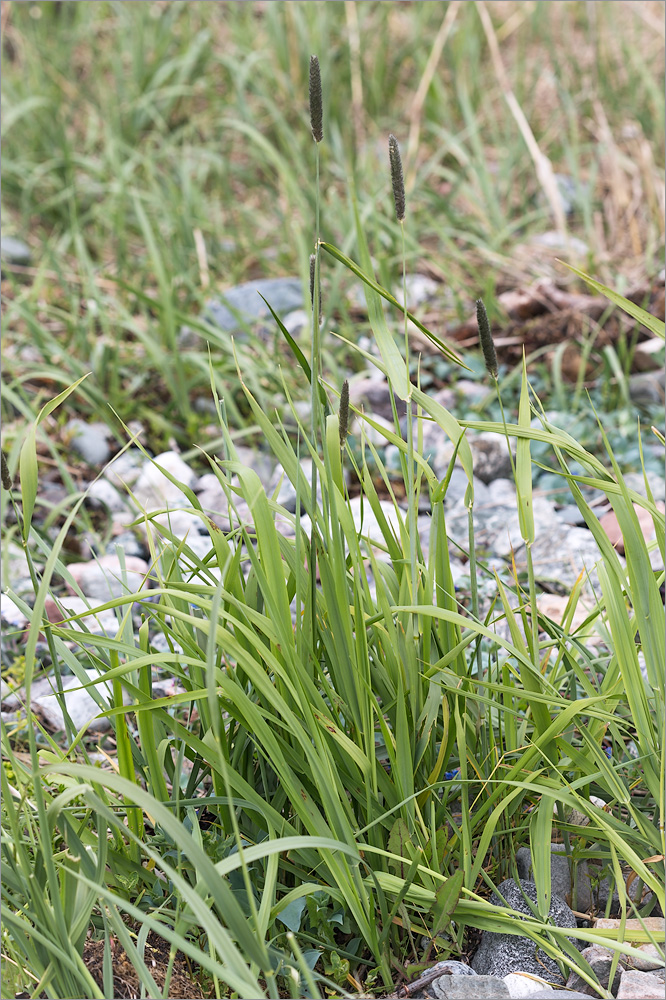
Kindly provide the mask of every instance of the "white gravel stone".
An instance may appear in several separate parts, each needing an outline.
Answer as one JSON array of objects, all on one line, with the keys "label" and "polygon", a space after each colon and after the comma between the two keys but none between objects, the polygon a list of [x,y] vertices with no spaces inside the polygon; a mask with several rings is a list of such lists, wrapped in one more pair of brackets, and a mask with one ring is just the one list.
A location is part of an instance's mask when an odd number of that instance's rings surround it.
[{"label": "white gravel stone", "polygon": [[511,998],[519,998],[530,997],[537,992],[541,990],[547,989],[554,993],[548,982],[541,978],[532,974],[523,972],[514,972],[503,977],[503,981],[507,985],[509,992]]},{"label": "white gravel stone", "polygon": [[[76,676],[69,676],[63,682],[63,695],[67,711],[76,730],[80,730],[85,725],[89,732],[107,732],[111,725],[110,720],[106,718],[96,718],[102,710],[87,690],[81,689],[81,682]],[[43,720],[47,727],[53,730],[61,730],[65,728],[65,718],[57,697],[54,693],[33,698],[31,705],[32,710]],[[98,684],[101,693],[109,708],[114,703],[111,684]],[[94,668],[85,671],[89,681],[99,678],[99,674]],[[131,704],[131,696],[123,691],[123,704]]]},{"label": "white gravel stone", "polygon": [[126,500],[112,484],[107,479],[101,478],[92,483],[88,490],[88,498],[93,501],[106,507],[110,512],[122,512],[127,510],[127,504]]},{"label": "white gravel stone", "polygon": [[157,466],[161,466],[177,480],[191,489],[196,480],[196,475],[175,451],[158,454],[153,461],[145,465],[133,489],[134,500],[142,508],[149,512],[165,507],[174,507],[189,506],[189,502],[181,490],[170,481]]},{"label": "white gravel stone", "polygon": [[103,474],[112,484],[123,490],[127,487],[133,487],[140,475],[146,460],[138,448],[129,448],[128,450],[117,455],[107,466]]},{"label": "white gravel stone", "polygon": [[101,556],[98,560],[85,563],[73,563],[68,565],[68,570],[84,595],[90,599],[102,603],[126,593],[132,593],[145,586],[145,577],[148,571],[148,564],[141,558],[134,556],[127,556],[124,560],[125,567],[124,574],[121,562],[117,554]]},{"label": "white gravel stone", "polygon": [[3,594],[0,599],[0,611],[2,622],[13,628],[20,629],[25,628],[29,623],[27,616],[20,609],[16,603],[8,595]]}]

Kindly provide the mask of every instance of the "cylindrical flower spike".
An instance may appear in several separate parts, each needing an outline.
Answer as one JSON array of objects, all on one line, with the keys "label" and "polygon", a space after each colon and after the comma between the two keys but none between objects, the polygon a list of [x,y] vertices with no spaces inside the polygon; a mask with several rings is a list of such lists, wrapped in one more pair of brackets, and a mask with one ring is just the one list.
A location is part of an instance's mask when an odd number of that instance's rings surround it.
[{"label": "cylindrical flower spike", "polygon": [[498,377],[498,365],[495,347],[485,306],[482,300],[480,299],[476,301],[477,326],[478,325],[480,341],[486,368],[492,379],[496,381]]},{"label": "cylindrical flower spike", "polygon": [[340,447],[344,448],[348,432],[349,422],[349,384],[348,380],[344,380],[341,391],[339,411],[339,425]]},{"label": "cylindrical flower spike", "polygon": [[394,135],[390,133],[388,141],[391,178],[392,186],[397,218],[400,223],[405,220],[405,208],[406,204],[403,171],[400,151],[398,141]]},{"label": "cylindrical flower spike", "polygon": [[11,491],[13,484],[12,478],[9,469],[4,452],[0,451],[1,461],[1,479],[3,488],[8,491]]},{"label": "cylindrical flower spike", "polygon": [[[309,259],[310,267],[310,292],[312,308],[314,312],[315,300],[315,287],[316,265],[316,254],[311,254]],[[321,281],[320,277],[318,285],[319,311],[319,322],[321,322],[322,308]]]},{"label": "cylindrical flower spike", "polygon": [[309,87],[310,119],[313,138],[318,143],[323,140],[323,122],[322,89],[319,61],[317,55],[310,56]]}]

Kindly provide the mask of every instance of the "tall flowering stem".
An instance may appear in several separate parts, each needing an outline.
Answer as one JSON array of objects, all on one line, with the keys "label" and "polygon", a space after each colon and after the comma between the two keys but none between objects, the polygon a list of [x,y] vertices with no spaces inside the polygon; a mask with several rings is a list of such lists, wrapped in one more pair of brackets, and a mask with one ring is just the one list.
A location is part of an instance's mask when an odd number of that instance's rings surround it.
[{"label": "tall flowering stem", "polygon": [[416,494],[417,486],[414,457],[412,391],[411,387],[406,288],[406,256],[404,223],[406,215],[406,202],[403,169],[399,145],[396,136],[390,133],[388,140],[389,160],[391,181],[397,219],[401,226],[402,244],[402,265],[405,363],[409,385],[406,402],[407,435],[406,478],[405,486],[408,503],[408,521],[409,529],[412,601],[418,604],[418,586],[419,582],[417,562],[417,511],[418,499]]}]

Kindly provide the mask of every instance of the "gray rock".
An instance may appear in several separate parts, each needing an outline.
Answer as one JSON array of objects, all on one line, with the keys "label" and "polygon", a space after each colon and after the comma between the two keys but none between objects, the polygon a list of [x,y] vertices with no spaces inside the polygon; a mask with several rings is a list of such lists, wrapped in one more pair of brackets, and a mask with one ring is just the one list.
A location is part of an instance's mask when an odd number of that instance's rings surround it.
[{"label": "gray rock", "polygon": [[[22,547],[11,541],[5,540],[2,546],[2,590],[9,589],[26,600],[34,596],[34,590],[29,568],[27,557]],[[40,574],[44,567],[42,562],[36,560],[35,565],[36,572]]]},{"label": "gray rock", "polygon": [[664,1000],[664,984],[659,978],[648,972],[634,971],[623,971],[617,995],[617,1000]]},{"label": "gray rock", "polygon": [[[425,275],[415,273],[405,275],[405,286],[408,310],[413,311],[421,305],[435,298],[442,287],[439,282]],[[401,281],[394,286],[393,293],[399,303],[403,304],[403,282]]]},{"label": "gray rock", "polygon": [[[551,892],[566,900],[571,891],[571,877],[568,860],[564,853],[564,845],[558,844],[551,844]],[[527,847],[522,847],[516,853],[516,868],[521,879],[534,880],[531,849]]]},{"label": "gray rock", "polygon": [[487,383],[474,381],[470,379],[458,379],[456,385],[456,389],[468,406],[472,407],[480,403],[486,399],[491,392],[495,395],[494,390],[489,387]]},{"label": "gray rock", "polygon": [[[581,954],[587,961],[602,987],[609,990],[615,995],[620,985],[620,978],[625,969],[624,965],[618,963],[612,986],[609,987],[610,973],[614,955],[612,950],[597,945],[593,945],[584,949]],[[597,991],[575,972],[571,972],[566,985],[568,990],[577,990],[585,995],[596,997],[598,995]]]},{"label": "gray rock", "polygon": [[[363,504],[363,515],[361,519],[361,496],[351,498],[349,505],[356,528],[361,534],[362,538],[369,538],[370,542],[383,547],[386,543],[379,523],[367,500]],[[380,506],[390,527],[398,538],[400,537],[397,512],[391,501],[379,500]]]},{"label": "gray rock", "polygon": [[238,456],[238,460],[251,469],[256,473],[264,486],[267,490],[270,483],[277,464],[275,459],[270,453],[243,446],[236,446],[236,451]]},{"label": "gray rock", "polygon": [[103,473],[103,477],[120,489],[124,490],[126,486],[131,488],[136,483],[147,460],[144,457],[138,448],[129,448],[128,450],[119,454],[108,464]]},{"label": "gray rock", "polygon": [[121,547],[126,557],[134,556],[139,558],[143,558],[145,551],[144,547],[131,531],[124,531],[114,537],[110,543],[106,547],[105,554],[118,556],[117,547]]},{"label": "gray rock", "polygon": [[628,389],[631,400],[637,404],[644,406],[664,404],[665,386],[664,370],[659,371],[635,373],[629,376],[628,383]]},{"label": "gray rock", "polygon": [[[523,549],[523,542],[517,508],[516,504],[493,503],[491,488],[486,487],[486,495],[478,499],[475,485],[474,522],[475,544],[495,556],[501,558]],[[447,517],[447,530],[451,538],[461,546],[466,547],[468,543],[468,515],[464,500],[460,500]],[[540,497],[534,497],[533,506],[536,536],[544,538],[548,536],[555,510],[550,502]]]},{"label": "gray rock", "polygon": [[121,562],[117,554],[104,555],[99,560],[86,563],[73,563],[68,566],[69,571],[84,595],[92,601],[103,603],[127,593],[132,593],[145,586],[145,579],[149,566],[143,559],[129,556],[125,559],[125,572],[123,576]]},{"label": "gray rock", "polygon": [[154,463],[150,462],[145,464],[132,490],[134,500],[143,509],[149,512],[166,507],[189,507],[190,503],[180,488],[172,483],[160,470],[157,466],[161,466],[177,480],[190,489],[196,480],[195,474],[176,452],[170,451],[155,456]]},{"label": "gray rock", "polygon": [[[457,503],[464,500],[468,485],[468,480],[467,475],[459,465],[454,466],[444,499],[444,506],[447,511]],[[487,487],[479,480],[475,485],[475,504],[482,504],[487,494]]]},{"label": "gray rock", "polygon": [[465,975],[452,975],[442,977],[433,983],[432,995],[439,1000],[487,1000],[500,1000],[511,997],[508,988],[502,979],[494,976],[478,975],[472,979]]},{"label": "gray rock", "polygon": [[[655,500],[666,500],[666,483],[663,477],[653,471],[647,470],[647,477],[649,486]],[[647,498],[647,492],[644,477],[642,472],[638,473],[629,473],[624,476],[625,485],[642,496]]]},{"label": "gray rock", "polygon": [[[511,463],[506,440],[501,435],[490,433],[482,433],[468,438],[472,453],[474,476],[475,480],[488,484],[497,479],[508,479],[512,474]],[[442,428],[433,420],[423,421],[423,446],[422,453],[440,479],[444,477],[455,449],[454,444]]]},{"label": "gray rock", "polygon": [[0,259],[8,263],[22,266],[26,266],[30,265],[32,258],[31,250],[25,242],[15,237],[2,235],[0,239]]},{"label": "gray rock", "polygon": [[474,464],[474,475],[487,484],[496,479],[506,479],[512,475],[511,459],[506,439],[501,435],[488,432],[484,432],[471,439],[470,443]]},{"label": "gray rock", "polygon": [[562,507],[557,510],[556,513],[558,520],[565,524],[572,526],[583,526],[586,522],[578,507],[574,504],[570,504]]},{"label": "gray rock", "polygon": [[0,601],[0,615],[3,625],[6,625],[13,629],[25,629],[29,623],[28,618],[13,600],[6,594],[2,594]]},{"label": "gray rock", "polygon": [[310,328],[311,322],[310,314],[303,309],[298,308],[281,317],[283,324],[290,334],[295,337],[299,335],[305,330]]},{"label": "gray rock", "polygon": [[106,478],[100,478],[92,483],[88,489],[88,499],[92,502],[94,506],[103,506],[112,512],[121,512],[127,510],[127,505],[126,500],[112,484]]},{"label": "gray rock", "polygon": [[510,479],[504,478],[498,478],[491,481],[487,486],[488,492],[488,501],[492,504],[500,504],[508,506],[516,506],[517,500],[516,490],[514,482]]},{"label": "gray rock", "polygon": [[563,210],[566,215],[572,215],[581,204],[585,204],[589,199],[589,184],[585,182],[579,184],[574,178],[569,175],[556,173],[554,177],[560,196]]},{"label": "gray rock", "polygon": [[[290,513],[296,513],[296,488],[287,477],[281,466],[277,466],[271,478],[267,492],[271,498],[281,481],[276,501]],[[311,486],[312,482],[312,460],[304,457],[300,462],[304,484]],[[321,502],[321,492],[318,482],[317,496]],[[301,513],[305,512],[301,503]]]},{"label": "gray rock", "polygon": [[[393,415],[391,403],[391,391],[385,376],[375,370],[374,374],[367,377],[355,378],[350,381],[350,402],[357,407],[363,406],[364,410],[393,423]],[[406,407],[404,402],[396,397],[396,408],[399,419],[405,415]]]},{"label": "gray rock", "polygon": [[73,419],[66,424],[64,430],[70,437],[70,444],[72,448],[84,461],[93,466],[102,466],[107,462],[110,456],[110,450],[107,439],[109,432],[105,424],[98,422],[87,423],[79,419]]},{"label": "gray rock", "polygon": [[433,966],[429,973],[440,971],[442,975],[457,976],[477,976],[477,973],[472,969],[470,965],[454,960],[446,960],[440,962]]},{"label": "gray rock", "polygon": [[[551,891],[569,904],[573,906],[571,872],[563,844],[551,843]],[[592,900],[587,863],[583,860],[576,863],[575,867],[576,875],[576,892],[575,907],[577,911],[588,912],[592,904]],[[530,848],[522,847],[516,853],[516,864],[518,872],[520,878],[533,880],[532,857]]]},{"label": "gray rock", "polygon": [[528,245],[531,247],[540,247],[552,252],[557,255],[568,254],[569,257],[576,256],[583,259],[590,252],[587,244],[578,238],[566,233],[563,234],[557,231],[547,231],[542,233],[537,234],[531,238]]},{"label": "gray rock", "polygon": [[[477,973],[502,977],[512,972],[527,972],[542,977],[547,974],[556,982],[564,982],[557,963],[544,952],[529,938],[502,933],[483,931],[480,945],[471,964]],[[530,881],[520,879],[520,886],[510,878],[499,885],[498,889],[511,909],[518,914],[526,914],[533,920],[534,915],[523,898],[523,892],[536,906],[537,896],[536,885]],[[549,916],[551,922],[558,927],[576,927],[576,918],[565,902],[556,895],[552,895]],[[495,892],[490,900],[494,905],[505,906],[504,902]]]},{"label": "gray rock", "polygon": [[228,290],[217,300],[207,301],[205,309],[205,318],[225,332],[232,333],[242,332],[244,324],[253,324],[268,317],[272,320],[270,312],[260,295],[261,293],[280,317],[303,307],[303,290],[300,278],[284,278],[260,279],[239,285]]},{"label": "gray rock", "polygon": [[508,988],[511,997],[515,1000],[520,1000],[520,998],[529,998],[536,993],[544,990],[548,990],[554,992],[546,980],[521,972],[511,973],[504,977],[504,981]]},{"label": "gray rock", "polygon": [[562,990],[544,989],[530,994],[530,1000],[588,1000],[588,995],[575,991],[571,992]]},{"label": "gray rock", "polygon": [[[419,979],[409,984],[412,991],[409,995],[416,1000],[433,1000],[440,997],[440,988],[439,984],[444,979],[449,979],[453,977],[470,976],[478,978],[476,973],[466,964],[453,960],[438,962],[421,977],[424,981],[423,986],[419,988]],[[441,974],[439,979],[431,979],[432,975],[437,972]]]},{"label": "gray rock", "polygon": [[447,410],[452,411],[456,406],[458,399],[458,395],[456,391],[453,387],[445,386],[435,392],[432,398]]},{"label": "gray rock", "polygon": [[[611,892],[609,877],[604,877],[598,884],[590,887],[592,895],[592,903],[597,914],[604,918],[607,909],[609,896]],[[616,917],[620,912],[620,901],[618,892],[613,879],[613,887],[609,913],[609,917]],[[633,901],[638,901],[639,893],[643,893],[643,886],[639,879],[635,879],[630,885],[627,893]],[[598,870],[595,866],[590,864],[588,878],[594,877]],[[645,679],[647,680],[644,661],[641,667]]]},{"label": "gray rock", "polygon": [[[108,718],[95,718],[102,710],[87,690],[81,688],[81,681],[74,675],[63,680],[62,693],[66,708],[74,727],[78,731],[85,725],[88,731],[101,733],[109,730],[111,724]],[[31,705],[32,711],[41,718],[48,728],[56,731],[65,729],[65,718],[57,695],[51,693],[32,698]],[[98,684],[97,688],[109,706],[113,703],[111,684]],[[87,669],[86,673],[89,681],[98,679],[100,674],[94,669]],[[132,699],[128,692],[123,692],[123,704],[130,704]]]}]

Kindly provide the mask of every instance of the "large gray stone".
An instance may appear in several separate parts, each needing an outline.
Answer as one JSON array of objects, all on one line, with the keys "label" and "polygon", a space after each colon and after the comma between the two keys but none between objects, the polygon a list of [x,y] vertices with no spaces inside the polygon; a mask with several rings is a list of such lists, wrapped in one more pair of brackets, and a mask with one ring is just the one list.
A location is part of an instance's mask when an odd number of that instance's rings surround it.
[{"label": "large gray stone", "polygon": [[132,490],[134,500],[140,507],[148,512],[158,510],[165,507],[174,508],[191,506],[189,501],[179,487],[172,482],[161,470],[163,468],[179,482],[191,489],[196,479],[195,473],[176,452],[170,451],[155,456],[154,463],[149,462],[145,464]]},{"label": "large gray stone", "polygon": [[635,373],[629,376],[628,383],[629,397],[640,406],[663,405],[665,392],[664,370],[660,371]]},{"label": "large gray stone", "polygon": [[575,991],[568,991],[548,989],[542,989],[531,994],[529,1000],[588,1000],[588,995]]},{"label": "large gray stone", "polygon": [[139,449],[131,447],[114,457],[104,470],[103,476],[118,488],[133,487],[140,475],[143,468],[147,461]]},{"label": "large gray stone", "polygon": [[[614,959],[614,951],[598,945],[593,945],[584,949],[581,954],[589,964],[603,989],[609,989],[611,967]],[[584,994],[596,997],[599,993],[579,975],[572,971],[567,981],[567,989],[579,991]],[[615,994],[619,988],[621,975],[625,970],[625,966],[618,963],[610,991]]]},{"label": "large gray stone", "polygon": [[435,298],[442,289],[442,285],[428,276],[415,273],[405,275],[404,290],[402,280],[393,287],[393,294],[402,306],[405,291],[406,293],[408,311],[413,311],[423,304]]},{"label": "large gray stone", "polygon": [[80,588],[82,593],[92,601],[102,604],[128,593],[132,593],[144,587],[149,567],[144,560],[135,556],[127,556],[124,560],[124,570],[119,556],[115,553],[102,556],[96,561],[69,564],[68,569],[71,575]]},{"label": "large gray stone", "polygon": [[[666,486],[664,477],[651,470],[647,470],[647,477],[649,486],[655,500],[666,500]],[[631,489],[638,493],[642,496],[647,497],[647,492],[644,477],[642,472],[638,473],[629,473],[624,476],[624,482],[628,489]]]},{"label": "large gray stone", "polygon": [[472,979],[467,976],[454,975],[452,976],[445,976],[435,981],[433,995],[439,1000],[502,1000],[511,997],[508,988],[502,979],[494,976],[478,975]]},{"label": "large gray stone", "polygon": [[[583,860],[578,862],[575,866],[576,876],[576,899],[572,900],[572,884],[571,873],[564,845],[553,843],[551,847],[551,891],[571,905],[578,911],[588,912],[592,904],[592,900],[587,863]],[[522,847],[516,853],[516,865],[520,879],[533,879],[532,857],[530,848]]]},{"label": "large gray stone", "polygon": [[[86,689],[81,689],[81,681],[74,675],[63,680],[61,695],[47,694],[32,699],[31,704],[32,711],[43,721],[48,728],[56,731],[65,729],[65,717],[59,700],[64,698],[66,710],[76,731],[86,726],[88,731],[101,733],[109,730],[111,724],[109,718],[96,718],[102,710]],[[111,684],[95,685],[109,707],[114,703]],[[97,680],[100,676],[94,668],[85,671],[88,681]],[[133,698],[127,692],[123,692],[123,704],[130,704]]]},{"label": "large gray stone", "polygon": [[3,235],[0,239],[0,258],[8,263],[24,266],[30,265],[32,256],[31,251],[25,242],[15,237]]},{"label": "large gray stone", "polygon": [[126,498],[122,496],[113,484],[103,477],[91,483],[88,489],[88,498],[91,502],[93,506],[104,506],[111,512],[121,512],[127,510]]},{"label": "large gray stone", "polygon": [[664,1000],[664,983],[657,977],[648,972],[634,971],[626,971],[622,974],[616,1000]]},{"label": "large gray stone", "polygon": [[110,456],[110,450],[108,442],[109,431],[105,424],[98,422],[88,423],[79,419],[73,419],[66,424],[64,430],[69,439],[70,446],[87,464],[94,466],[102,466],[107,462]]},{"label": "large gray stone", "polygon": [[[386,378],[382,373],[375,371],[371,376],[350,379],[350,402],[357,407],[363,407],[364,411],[381,417],[386,420],[393,422],[393,413],[391,401],[391,391]],[[396,411],[399,419],[406,414],[406,403],[395,396]]]},{"label": "large gray stone", "polygon": [[[476,973],[466,964],[453,960],[438,962],[418,979],[410,983],[411,992],[410,996],[415,1000],[435,1000],[440,996],[438,983],[442,979],[461,976],[470,976],[478,978]],[[435,973],[440,973],[439,978],[432,978]],[[419,987],[419,983],[423,979],[423,986]]]},{"label": "large gray stone", "polygon": [[505,436],[488,432],[483,432],[470,440],[474,466],[474,474],[488,485],[496,479],[506,479],[512,475],[511,457]]},{"label": "large gray stone", "polygon": [[303,291],[301,279],[283,277],[274,279],[260,279],[244,283],[227,290],[217,299],[210,300],[206,304],[204,318],[225,332],[238,334],[243,328],[243,323],[251,325],[268,317],[273,324],[269,308],[260,296],[262,295],[280,317],[292,311],[301,308],[303,304]]},{"label": "large gray stone", "polygon": [[512,1000],[521,1000],[521,998],[531,998],[534,994],[543,990],[553,990],[548,982],[540,977],[520,972],[511,973],[504,977],[504,981],[508,988]]},{"label": "large gray stone", "polygon": [[[483,931],[481,943],[471,963],[476,973],[503,977],[512,972],[527,972],[541,977],[548,976],[555,982],[564,983],[564,979],[556,962],[540,949],[531,939],[517,935]],[[520,879],[520,885],[510,878],[498,886],[498,891],[504,898],[508,907],[518,914],[525,914],[534,921],[534,916],[523,896],[523,892],[536,906],[537,896],[536,885],[530,881]],[[565,902],[556,895],[552,895],[549,916],[551,923],[559,927],[576,927],[576,918]],[[505,906],[504,901],[495,892],[490,900],[494,905]]]}]

